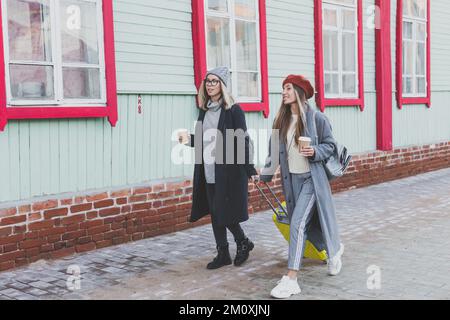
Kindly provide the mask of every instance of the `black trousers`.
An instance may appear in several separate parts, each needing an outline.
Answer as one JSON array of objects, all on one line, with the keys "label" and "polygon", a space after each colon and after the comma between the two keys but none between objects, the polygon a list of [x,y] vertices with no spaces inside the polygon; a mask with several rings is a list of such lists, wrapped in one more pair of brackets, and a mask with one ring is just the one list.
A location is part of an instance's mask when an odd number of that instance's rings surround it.
[{"label": "black trousers", "polygon": [[[244,232],[239,223],[232,225],[228,226],[218,225],[214,210],[211,210],[212,222],[212,226],[215,239],[217,246],[223,247],[228,245],[227,236],[227,229],[232,233],[236,242],[241,242],[246,238]],[[208,184],[207,182],[206,186],[207,196],[209,207],[213,208],[214,199],[215,195],[215,184]]]}]

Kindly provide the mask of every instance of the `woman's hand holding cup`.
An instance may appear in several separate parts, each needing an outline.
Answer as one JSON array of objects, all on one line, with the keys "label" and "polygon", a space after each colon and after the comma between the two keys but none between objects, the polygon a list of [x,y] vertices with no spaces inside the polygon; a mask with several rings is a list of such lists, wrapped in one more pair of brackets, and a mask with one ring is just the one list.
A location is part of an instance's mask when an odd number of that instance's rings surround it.
[{"label": "woman's hand holding cup", "polygon": [[180,144],[187,144],[189,141],[189,135],[188,130],[184,129],[183,129],[179,131],[178,130],[177,137],[178,135],[178,140]]},{"label": "woman's hand holding cup", "polygon": [[315,152],[314,148],[311,147],[311,138],[307,137],[301,137],[298,139],[299,143],[299,150],[302,155],[306,157],[310,157],[314,156]]}]

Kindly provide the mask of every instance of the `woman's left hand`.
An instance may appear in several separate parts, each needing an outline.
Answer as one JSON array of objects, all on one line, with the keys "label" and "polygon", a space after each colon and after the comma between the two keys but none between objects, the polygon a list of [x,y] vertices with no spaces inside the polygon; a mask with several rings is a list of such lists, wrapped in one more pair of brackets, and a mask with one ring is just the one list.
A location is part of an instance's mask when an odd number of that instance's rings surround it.
[{"label": "woman's left hand", "polygon": [[301,150],[301,154],[306,157],[313,157],[315,155],[315,151],[313,147],[309,146],[311,147],[303,147]]}]

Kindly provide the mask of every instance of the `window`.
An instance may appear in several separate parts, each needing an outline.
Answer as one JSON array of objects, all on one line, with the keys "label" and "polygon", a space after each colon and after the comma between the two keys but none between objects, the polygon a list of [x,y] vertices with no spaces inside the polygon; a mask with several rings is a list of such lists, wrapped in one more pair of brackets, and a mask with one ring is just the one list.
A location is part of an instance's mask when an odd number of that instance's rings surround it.
[{"label": "window", "polygon": [[111,123],[115,125],[117,109],[115,81],[114,53],[112,29],[112,1],[90,0],[4,0],[2,4],[2,25],[4,70],[3,68],[4,93],[1,100],[0,119],[70,117],[109,116]]},{"label": "window", "polygon": [[430,12],[430,2],[426,0],[399,0],[398,4],[397,47],[397,96],[399,108],[406,104],[427,104],[430,108],[430,98],[431,94],[430,81],[430,22],[429,18]]},{"label": "window", "polygon": [[201,0],[193,2],[193,17],[194,25],[193,30],[196,85],[199,86],[207,70],[220,66],[228,66],[231,73],[231,79],[228,86],[245,111],[263,111],[266,116],[268,115],[268,90],[267,57],[266,25],[265,18],[265,1],[261,0]]},{"label": "window", "polygon": [[364,107],[362,33],[362,0],[345,0],[315,1],[316,47],[316,87],[317,91],[316,100],[320,109],[324,110],[326,106],[357,106]]}]

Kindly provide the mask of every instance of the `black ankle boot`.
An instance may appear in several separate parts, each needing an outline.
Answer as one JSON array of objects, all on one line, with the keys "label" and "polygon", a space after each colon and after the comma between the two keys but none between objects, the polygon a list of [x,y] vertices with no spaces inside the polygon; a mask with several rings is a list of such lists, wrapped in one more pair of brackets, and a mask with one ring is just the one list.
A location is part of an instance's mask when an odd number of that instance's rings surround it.
[{"label": "black ankle boot", "polygon": [[227,245],[228,246],[218,247],[217,246],[218,254],[214,259],[214,260],[207,265],[207,269],[211,270],[220,268],[224,266],[232,264],[231,256],[230,255],[229,250],[229,246]]},{"label": "black ankle boot", "polygon": [[249,252],[254,249],[254,244],[247,238],[245,238],[245,239],[239,242],[237,242],[237,253],[234,261],[234,265],[237,266],[241,266],[249,257]]}]

